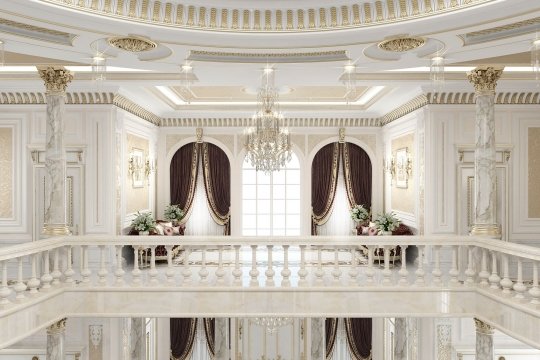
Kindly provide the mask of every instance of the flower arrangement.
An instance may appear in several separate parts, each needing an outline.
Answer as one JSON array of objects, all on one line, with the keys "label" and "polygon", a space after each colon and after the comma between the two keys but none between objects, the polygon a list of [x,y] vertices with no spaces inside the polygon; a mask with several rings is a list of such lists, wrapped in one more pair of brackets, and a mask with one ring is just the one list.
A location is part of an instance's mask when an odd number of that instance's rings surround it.
[{"label": "flower arrangement", "polygon": [[156,223],[152,216],[151,212],[143,213],[137,212],[137,214],[136,218],[132,221],[131,225],[135,230],[140,231],[148,231],[155,228]]},{"label": "flower arrangement", "polygon": [[370,217],[369,212],[363,205],[357,205],[359,204],[355,205],[351,208],[350,213],[352,220],[359,223],[363,223],[367,221]]},{"label": "flower arrangement", "polygon": [[390,212],[390,213],[379,214],[376,220],[375,221],[375,225],[379,232],[380,233],[384,232],[393,231],[399,227],[400,221],[395,217],[394,213]]},{"label": "flower arrangement", "polygon": [[183,218],[185,214],[183,210],[177,205],[172,205],[172,204],[167,206],[164,212],[164,215],[165,219],[176,222]]}]

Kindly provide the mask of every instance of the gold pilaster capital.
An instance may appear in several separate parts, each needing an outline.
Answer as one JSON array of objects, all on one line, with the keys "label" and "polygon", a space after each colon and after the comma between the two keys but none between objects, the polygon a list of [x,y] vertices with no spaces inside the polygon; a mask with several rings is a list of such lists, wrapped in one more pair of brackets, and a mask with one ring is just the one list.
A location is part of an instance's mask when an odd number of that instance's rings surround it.
[{"label": "gold pilaster capital", "polygon": [[64,318],[60,320],[47,327],[47,334],[57,334],[65,331],[66,324],[67,318]]},{"label": "gold pilaster capital", "polygon": [[477,318],[474,318],[474,320],[476,328],[476,332],[487,335],[493,335],[494,331],[494,327],[482,321]]},{"label": "gold pilaster capital", "polygon": [[38,67],[38,72],[40,76],[43,80],[48,94],[61,94],[65,93],[67,86],[73,79],[73,74],[68,70],[63,67]]},{"label": "gold pilaster capital", "polygon": [[504,69],[504,66],[480,66],[467,73],[467,78],[474,86],[477,94],[494,94],[498,79],[500,78]]}]

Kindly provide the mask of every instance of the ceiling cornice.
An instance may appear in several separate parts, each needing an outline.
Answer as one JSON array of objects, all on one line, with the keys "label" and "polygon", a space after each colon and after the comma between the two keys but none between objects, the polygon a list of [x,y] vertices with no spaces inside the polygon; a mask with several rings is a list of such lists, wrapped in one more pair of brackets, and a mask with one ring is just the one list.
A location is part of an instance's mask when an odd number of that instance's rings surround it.
[{"label": "ceiling cornice", "polygon": [[347,5],[339,4],[322,7],[302,8],[241,8],[198,6],[175,1],[131,0],[78,1],[56,0],[40,0],[43,2],[109,17],[163,26],[211,31],[248,32],[299,32],[322,31],[368,27],[438,15],[495,1],[496,0],[465,0],[461,1],[425,0],[400,0],[396,5],[393,0],[365,1]]}]

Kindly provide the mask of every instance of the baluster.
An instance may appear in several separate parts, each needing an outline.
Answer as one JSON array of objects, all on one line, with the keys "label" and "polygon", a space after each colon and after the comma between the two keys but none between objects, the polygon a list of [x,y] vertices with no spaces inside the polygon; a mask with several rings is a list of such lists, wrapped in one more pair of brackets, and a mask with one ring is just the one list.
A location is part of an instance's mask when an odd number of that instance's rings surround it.
[{"label": "baluster", "polygon": [[[124,276],[125,272],[123,269],[122,260],[122,251],[123,245],[117,245],[115,246],[116,252],[116,271],[115,269],[116,282],[117,286],[120,286],[124,284]],[[135,257],[137,257],[137,253],[135,251]]]},{"label": "baluster", "polygon": [[258,278],[259,274],[259,271],[257,267],[257,261],[256,257],[257,245],[251,245],[252,251],[252,268],[249,273],[249,274],[251,278],[250,282],[250,286],[254,287],[259,286]]},{"label": "baluster", "polygon": [[419,244],[418,249],[418,268],[415,272],[416,278],[415,285],[420,286],[424,286],[425,284],[425,280],[424,275],[425,277],[425,272],[423,268],[424,263],[423,256],[425,250],[425,246],[420,246]]},{"label": "baluster", "polygon": [[299,280],[298,285],[301,286],[305,286],[307,285],[307,281],[306,276],[307,278],[307,273],[305,259],[305,255],[306,245],[299,245],[300,251],[300,268],[298,272]]},{"label": "baluster", "polygon": [[392,273],[390,269],[390,254],[391,250],[389,245],[385,245],[383,247],[382,245],[383,252],[384,264],[384,268],[382,271],[383,279],[382,284],[386,286],[392,285],[392,282],[391,277]]},{"label": "baluster", "polygon": [[41,290],[45,291],[49,290],[51,286],[50,284],[53,278],[50,274],[49,254],[49,250],[44,253],[44,269],[43,274],[41,277],[41,281],[42,285]]},{"label": "baluster", "polygon": [[9,299],[8,299],[11,293],[11,289],[9,289],[8,285],[8,281],[7,266],[8,262],[9,261],[6,260],[2,261],[2,286],[0,289],[0,306],[4,307],[8,305],[10,303]]},{"label": "baluster", "polygon": [[513,283],[511,279],[510,281],[509,274],[509,266],[508,255],[504,254],[502,254],[503,264],[503,278],[500,282],[501,285],[503,289],[503,294],[507,295],[511,294],[511,291]]},{"label": "baluster", "polygon": [[401,268],[399,271],[400,278],[399,283],[399,285],[404,286],[408,286],[409,284],[408,278],[409,272],[407,269],[406,262],[406,251],[408,247],[409,246],[405,245],[401,247],[402,256],[401,261]]},{"label": "baluster", "polygon": [[489,277],[489,273],[487,269],[487,251],[486,249],[482,249],[482,250],[481,270],[479,274],[480,282],[480,286],[485,287],[489,285],[488,281]]},{"label": "baluster", "polygon": [[365,272],[366,274],[366,282],[368,286],[374,285],[374,275],[375,273],[373,267],[373,258],[374,254],[373,253],[375,246],[371,245],[367,245],[368,251],[368,266]]},{"label": "baluster", "polygon": [[208,279],[207,278],[209,273],[206,266],[206,246],[202,246],[202,258],[201,263],[202,261],[201,267],[198,273],[200,278],[200,284],[203,285],[208,283]]},{"label": "baluster", "polygon": [[30,295],[34,295],[38,293],[38,288],[40,284],[40,282],[37,278],[37,258],[38,254],[32,254],[31,257],[31,269],[32,273],[31,278],[28,282],[28,287],[30,290]]},{"label": "baluster", "polygon": [[495,251],[491,251],[492,263],[492,272],[488,279],[491,284],[489,288],[498,290],[501,279],[498,274],[497,269],[497,254]]},{"label": "baluster", "polygon": [[171,286],[175,284],[175,281],[174,277],[175,273],[173,267],[172,258],[173,246],[168,244],[165,248],[167,252],[167,265],[166,278],[167,284]]},{"label": "baluster", "polygon": [[273,278],[275,274],[275,272],[273,269],[273,261],[272,257],[273,249],[273,245],[267,245],[268,266],[266,272],[265,270],[266,279],[265,286],[269,287],[273,287],[275,286],[275,282]]},{"label": "baluster", "polygon": [[318,258],[317,265],[317,269],[315,272],[316,279],[315,280],[315,284],[317,285],[321,285],[325,282],[323,282],[324,272],[322,265],[322,246],[318,245],[320,246],[317,246],[317,254]]},{"label": "baluster", "polygon": [[473,247],[468,245],[467,250],[467,268],[465,272],[466,278],[465,283],[468,287],[474,285],[475,280],[474,279],[475,272],[473,268]]},{"label": "baluster", "polygon": [[18,280],[14,287],[14,289],[16,293],[16,301],[20,302],[24,300],[25,296],[24,292],[26,291],[27,287],[25,283],[23,281],[23,258],[19,256],[18,261]]},{"label": "baluster", "polygon": [[436,245],[433,247],[434,251],[435,263],[434,268],[432,271],[432,281],[433,285],[440,286],[442,283],[442,272],[440,266],[440,251],[441,247],[440,245]]},{"label": "baluster", "polygon": [[235,267],[232,273],[234,278],[233,283],[233,284],[237,286],[241,286],[242,284],[242,278],[241,280],[242,275],[242,271],[240,265],[240,251],[241,245],[234,245],[235,251]]},{"label": "baluster", "polygon": [[524,299],[524,294],[526,291],[526,287],[523,282],[523,272],[522,259],[518,257],[518,267],[517,282],[514,284],[513,289],[515,290],[516,294],[515,293],[515,298],[520,301]]},{"label": "baluster", "polygon": [[106,253],[106,247],[105,245],[101,245],[99,246],[100,250],[100,268],[98,272],[99,281],[98,279],[98,281],[100,285],[106,285],[107,283],[107,277],[108,271],[105,264]]},{"label": "baluster", "polygon": [[151,257],[149,274],[150,280],[150,284],[154,286],[159,284],[159,282],[157,278],[158,274],[158,272],[156,268],[156,256],[155,254],[156,248],[155,244],[154,246],[151,246]]},{"label": "baluster", "polygon": [[83,244],[82,249],[83,268],[81,272],[82,279],[82,283],[88,285],[90,282],[91,270],[89,267],[89,246]]},{"label": "baluster", "polygon": [[185,247],[184,256],[184,268],[182,272],[183,278],[183,283],[186,284],[190,284],[192,281],[192,271],[189,265],[189,258],[191,253],[191,249],[190,245]]},{"label": "baluster", "polygon": [[291,274],[291,272],[289,269],[288,259],[288,255],[289,245],[283,245],[284,257],[284,266],[281,272],[282,279],[281,284],[282,287],[290,287],[291,283],[289,278]]},{"label": "baluster", "polygon": [[66,269],[64,272],[65,280],[64,278],[64,283],[69,284],[67,285],[72,285],[74,284],[73,277],[74,273],[75,273],[72,267],[72,246],[68,246],[64,249],[66,249]]},{"label": "baluster", "polygon": [[57,249],[54,249],[53,268],[53,273],[52,271],[51,275],[53,279],[51,285],[55,286],[60,284],[60,278],[62,274],[61,273],[59,269],[59,248],[55,248]]},{"label": "baluster", "polygon": [[458,260],[458,246],[454,245],[453,247],[452,245],[452,263],[451,268],[449,271],[450,281],[450,285],[455,286],[459,284],[459,280],[458,278],[459,274],[458,265],[457,266]]},{"label": "baluster", "polygon": [[357,279],[359,274],[358,267],[358,260],[356,254],[357,249],[354,245],[351,249],[351,267],[349,271],[349,284],[354,285],[358,285],[358,281]]},{"label": "baluster", "polygon": [[217,280],[217,284],[224,284],[225,282],[224,275],[225,277],[225,271],[223,265],[223,245],[218,245],[218,267],[215,273],[216,275]]},{"label": "baluster", "polygon": [[533,283],[532,287],[529,291],[529,295],[530,294],[532,298],[530,302],[531,304],[536,305],[540,305],[540,292],[539,283],[538,266],[538,262],[535,261],[533,264]]},{"label": "baluster", "polygon": [[332,272],[333,278],[334,276],[333,283],[336,285],[340,284],[340,278],[342,274],[342,272],[339,266],[339,250],[338,245],[334,246],[334,269]]},{"label": "baluster", "polygon": [[135,245],[133,246],[134,256],[134,263],[132,272],[132,285],[135,286],[140,284],[141,282],[141,272],[139,264],[139,254],[142,254],[142,249],[139,245]]}]

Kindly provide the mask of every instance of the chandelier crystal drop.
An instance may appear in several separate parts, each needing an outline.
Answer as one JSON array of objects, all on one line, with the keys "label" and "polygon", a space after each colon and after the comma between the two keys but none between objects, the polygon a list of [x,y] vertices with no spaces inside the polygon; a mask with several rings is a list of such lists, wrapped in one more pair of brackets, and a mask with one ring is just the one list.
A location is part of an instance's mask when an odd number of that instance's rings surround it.
[{"label": "chandelier crystal drop", "polygon": [[540,38],[537,37],[532,43],[531,50],[531,62],[532,70],[535,75],[535,79],[538,87],[539,85],[540,87]]},{"label": "chandelier crystal drop", "polygon": [[105,80],[106,80],[106,73],[107,69],[106,60],[105,56],[101,54],[98,54],[92,57],[92,63],[91,67],[92,71],[92,80],[97,82],[101,82]]},{"label": "chandelier crystal drop", "polygon": [[258,317],[250,319],[253,324],[266,328],[266,331],[270,334],[275,334],[279,328],[285,326],[289,325],[293,323],[293,318],[285,317]]},{"label": "chandelier crystal drop", "polygon": [[430,71],[430,78],[433,90],[436,97],[441,93],[444,87],[445,81],[445,58],[442,56],[436,56],[431,58]]},{"label": "chandelier crystal drop", "polygon": [[284,118],[279,109],[279,95],[277,90],[274,85],[274,70],[269,67],[265,67],[263,74],[263,80],[257,96],[257,110],[252,119],[252,125],[245,130],[245,146],[247,153],[246,158],[257,171],[262,171],[266,174],[278,171],[286,165],[291,160],[291,148],[290,135],[288,129],[282,125]]},{"label": "chandelier crystal drop", "polygon": [[356,76],[356,66],[353,64],[348,64],[344,66],[344,71],[343,82],[345,86],[346,91],[344,96],[347,104],[355,101],[357,97],[357,84],[355,76]]}]

